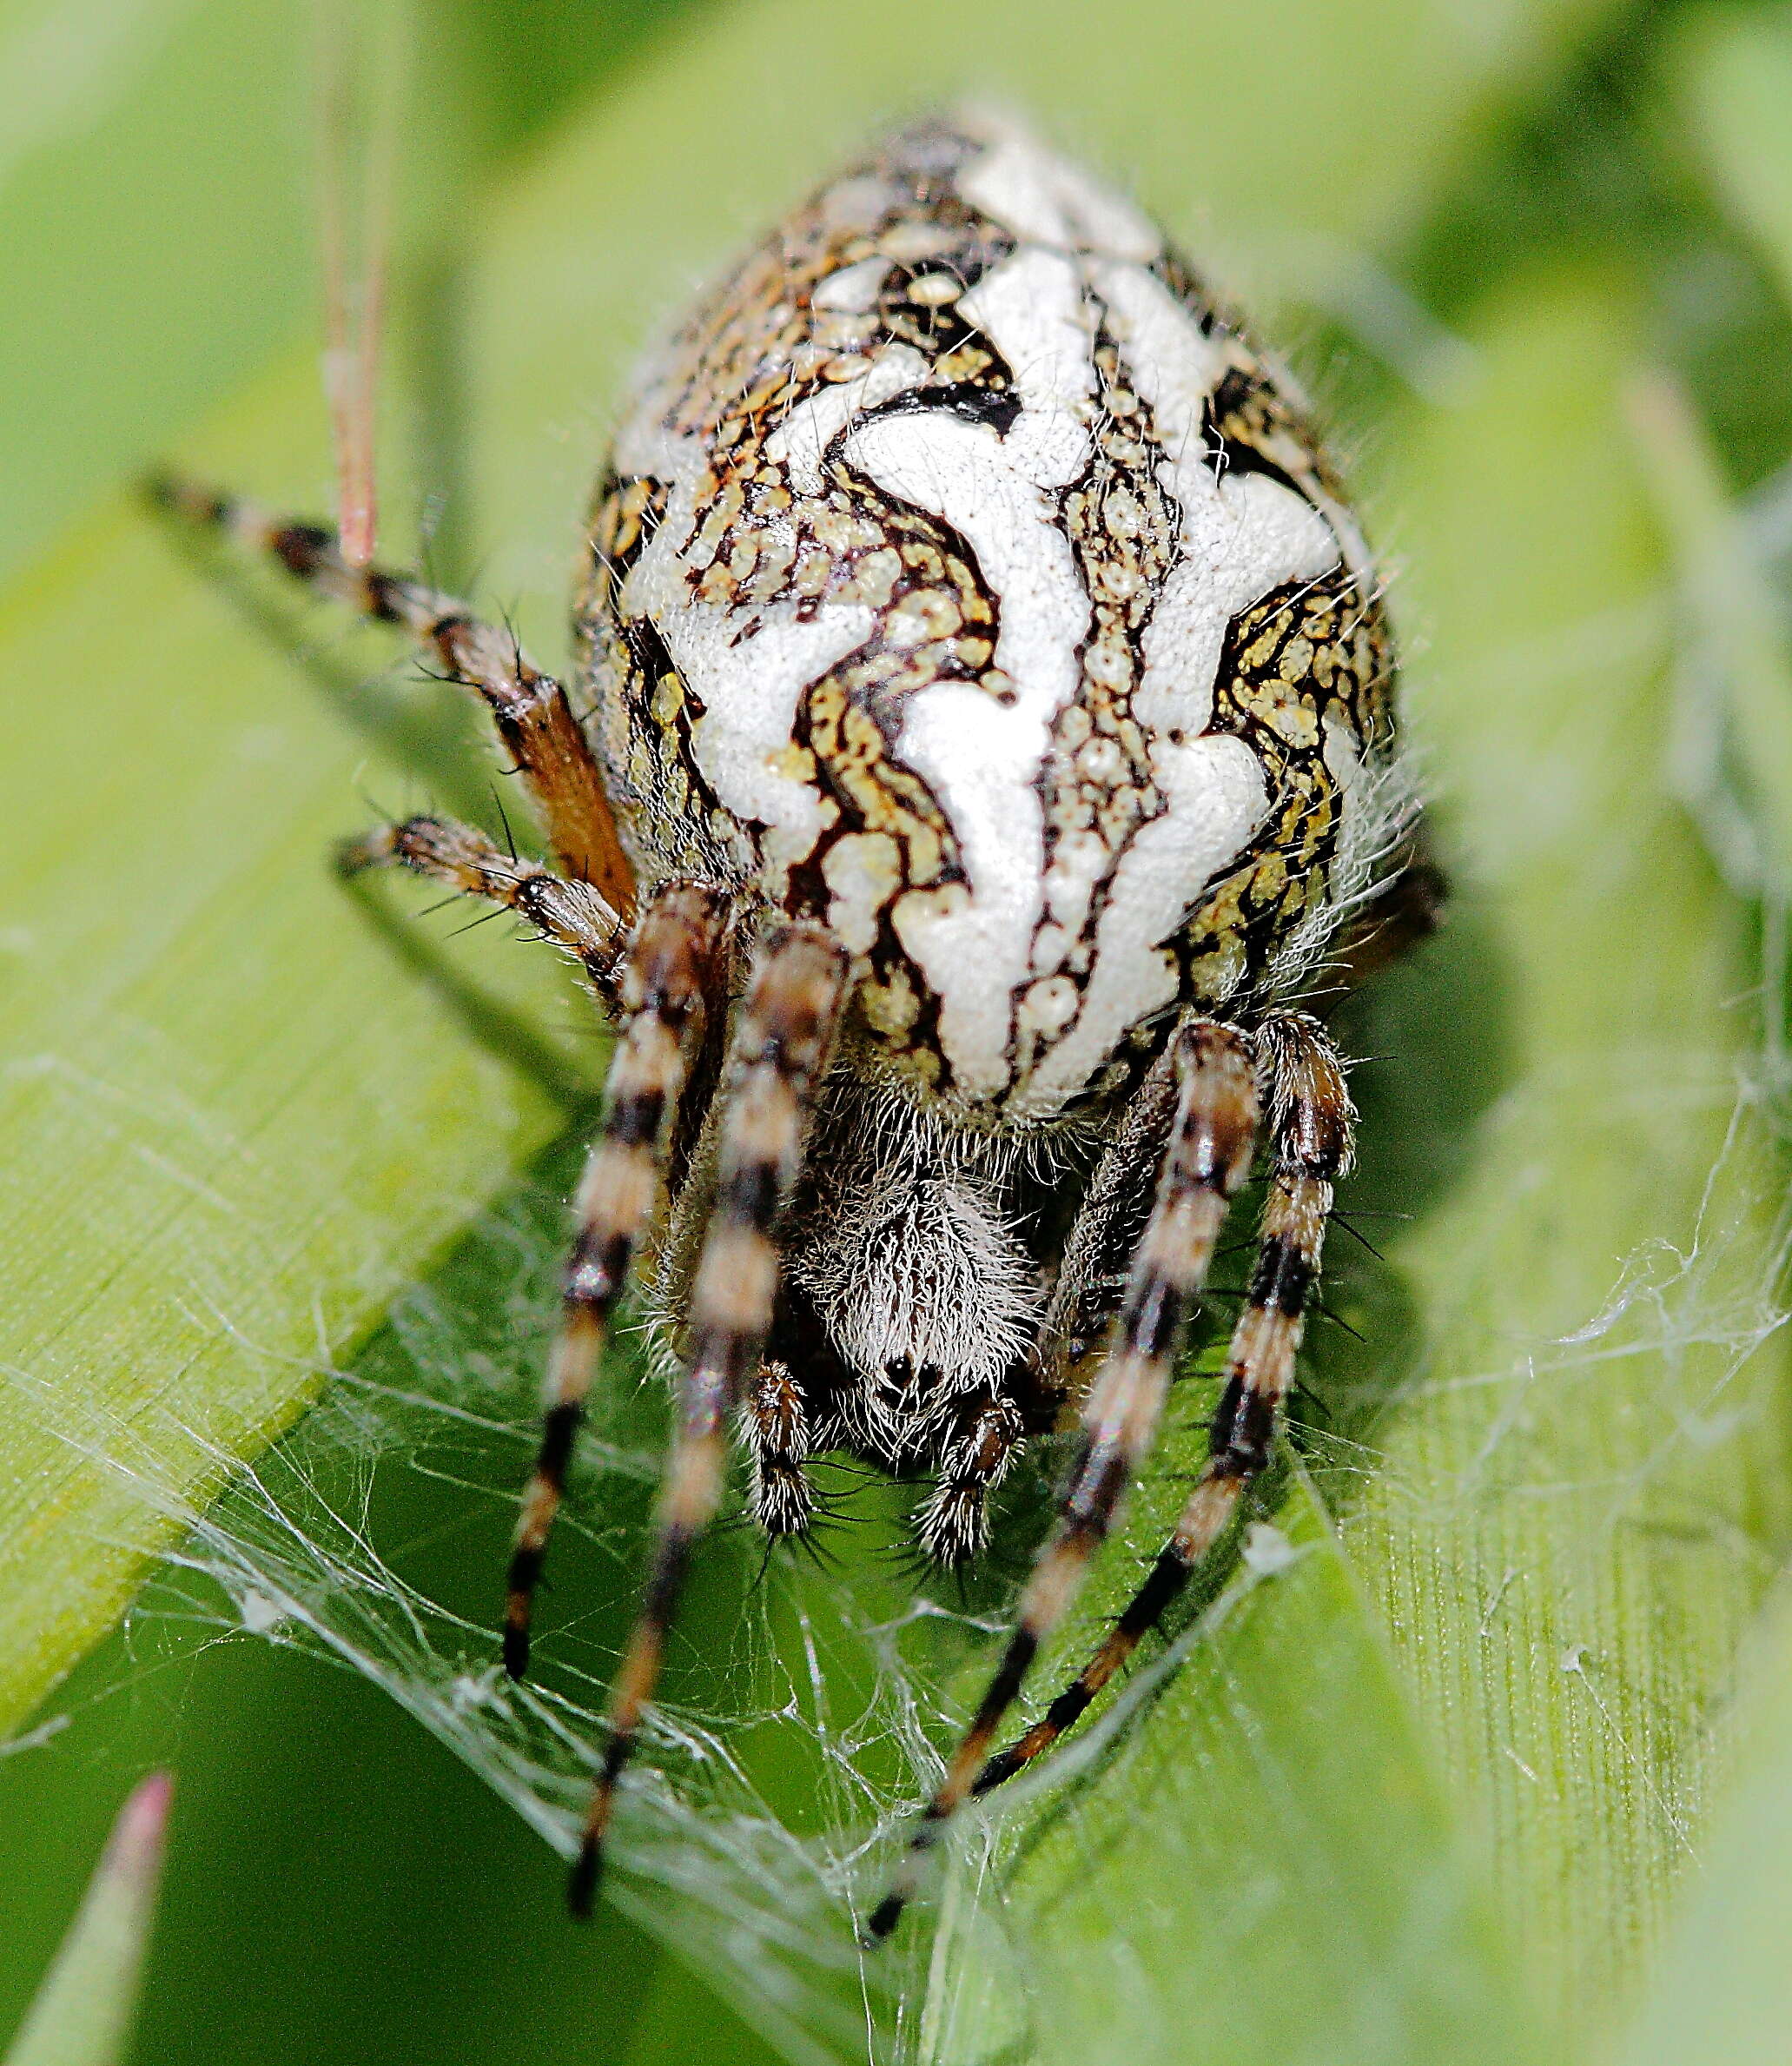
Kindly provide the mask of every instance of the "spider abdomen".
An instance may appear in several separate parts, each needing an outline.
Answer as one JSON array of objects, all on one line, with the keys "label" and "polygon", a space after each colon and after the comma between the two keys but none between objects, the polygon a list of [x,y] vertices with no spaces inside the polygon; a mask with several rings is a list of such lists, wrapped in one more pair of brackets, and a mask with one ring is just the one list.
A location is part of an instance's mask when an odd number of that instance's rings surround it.
[{"label": "spider abdomen", "polygon": [[1219,1003],[1255,977],[1326,903],[1353,797],[1389,749],[1387,642],[1362,543],[1299,414],[1144,218],[1007,121],[977,113],[913,127],[791,215],[703,305],[651,367],[624,423],[598,501],[579,621],[600,743],[644,877],[684,871],[748,885],[772,908],[822,920],[863,963],[857,1017],[908,1073],[960,1102],[1023,1118],[1048,1117],[1099,1087],[1177,1002]]}]

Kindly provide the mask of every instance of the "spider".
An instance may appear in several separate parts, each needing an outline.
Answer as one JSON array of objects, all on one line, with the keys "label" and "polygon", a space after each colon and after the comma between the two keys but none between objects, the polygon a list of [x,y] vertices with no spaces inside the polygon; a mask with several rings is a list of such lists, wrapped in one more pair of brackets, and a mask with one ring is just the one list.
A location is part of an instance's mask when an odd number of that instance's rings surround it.
[{"label": "spider", "polygon": [[[1391,644],[1374,567],[1299,400],[1142,215],[1000,114],[962,109],[896,133],[789,217],[696,309],[639,379],[595,494],[574,605],[576,702],[503,632],[413,578],[349,565],[332,533],[177,480],[161,486],[168,507],[269,553],[311,588],[408,631],[485,703],[534,801],[555,866],[518,858],[467,824],[421,815],[347,844],[346,870],[393,864],[508,909],[576,959],[616,1034],[603,1122],[581,1178],[539,1448],[510,1561],[503,1658],[525,1673],[534,1593],[588,1396],[624,1288],[637,1283],[673,1371],[677,1409],[637,1623],[620,1664],[570,1901],[590,1911],[618,1781],[633,1751],[694,1546],[721,1500],[731,1430],[751,1459],[752,1514],[770,1538],[800,1535],[817,1514],[810,1460],[840,1448],[893,1473],[932,1474],[913,1526],[931,1560],[962,1565],[985,1545],[989,1504],[1028,1438],[1068,1421],[1081,1429],[1052,1531],[1020,1596],[1012,1637],[869,1930],[887,1936],[954,1811],[1034,1759],[1082,1713],[1221,1539],[1271,1453],[1355,1118],[1340,1054],[1311,1009],[1428,925],[1436,892],[1395,738]],[[1009,1749],[996,1736],[1154,1443],[1180,1337],[1227,1212],[1260,1147],[1268,1175],[1260,1243],[1201,1474],[1173,1536],[1088,1665]]]}]

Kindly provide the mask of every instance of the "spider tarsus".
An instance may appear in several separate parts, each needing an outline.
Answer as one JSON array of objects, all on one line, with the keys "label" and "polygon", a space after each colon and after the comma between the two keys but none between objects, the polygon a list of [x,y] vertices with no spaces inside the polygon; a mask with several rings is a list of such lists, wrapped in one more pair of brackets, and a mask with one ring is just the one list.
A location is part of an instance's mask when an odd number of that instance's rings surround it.
[{"label": "spider tarsus", "polygon": [[392,859],[394,849],[393,827],[382,827],[363,834],[343,838],[335,844],[331,852],[334,871],[344,880],[350,880]]},{"label": "spider tarsus", "polygon": [[543,1545],[524,1540],[514,1546],[507,1575],[505,1621],[502,1641],[503,1661],[507,1675],[519,1682],[526,1675],[531,1649],[532,1597],[541,1578],[544,1559]]},{"label": "spider tarsus", "polygon": [[232,498],[169,468],[154,468],[139,478],[139,492],[151,508],[197,526],[219,529],[228,525],[236,507]]},{"label": "spider tarsus", "polygon": [[1013,1748],[995,1753],[987,1760],[970,1788],[970,1798],[977,1798],[1003,1784],[1022,1768],[1023,1761]]},{"label": "spider tarsus", "polygon": [[601,1845],[596,1838],[587,1835],[569,1872],[566,1892],[568,1912],[577,1921],[589,1921],[593,1916],[602,1864]]},{"label": "spider tarsus", "polygon": [[508,1608],[502,1641],[502,1659],[505,1671],[512,1680],[520,1682],[526,1678],[530,1657],[531,1632],[526,1616],[519,1619],[515,1600],[513,1597]]}]

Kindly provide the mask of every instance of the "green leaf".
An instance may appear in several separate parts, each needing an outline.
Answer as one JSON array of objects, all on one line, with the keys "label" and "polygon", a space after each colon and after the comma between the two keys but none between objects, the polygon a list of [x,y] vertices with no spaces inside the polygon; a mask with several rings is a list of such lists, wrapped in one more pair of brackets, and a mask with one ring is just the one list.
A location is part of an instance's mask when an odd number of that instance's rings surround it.
[{"label": "green leaf", "polygon": [[1627,2066],[1779,2066],[1792,2023],[1792,1974],[1785,1943],[1787,1861],[1792,1855],[1792,1616],[1782,1597],[1750,1643],[1738,1700],[1742,1718],[1736,1768],[1721,1812],[1700,1849],[1700,1871],[1685,1890],[1684,1910],[1663,1952],[1633,2040],[1623,2055]]},{"label": "green leaf", "polygon": [[[1614,399],[1639,349],[1623,282],[1547,276],[1477,319],[1480,374],[1465,404],[1395,423],[1376,471],[1412,571],[1403,615],[1430,639],[1412,701],[1468,885],[1454,929],[1361,1023],[1367,1156],[1357,1205],[1423,1215],[1380,1270],[1338,1258],[1344,1308],[1367,1320],[1372,1354],[1326,1346],[1315,1376],[1330,1417],[1292,1485],[1253,1574],[1184,1636],[1179,1672],[1146,1675],[1051,1781],[1004,1817],[999,1884],[971,1844],[924,1981],[923,2045],[940,2061],[1028,2047],[1065,2058],[1515,2059],[1562,2056],[1631,1981],[1709,1789],[1707,1719],[1782,1520],[1777,1455],[1749,1476],[1772,1356],[1742,1357],[1764,1327],[1762,1192],[1779,1175],[1748,1137],[1725,1150],[1748,1021],[1725,1003],[1750,978],[1740,921],[1658,789],[1661,560]],[[10,1394],[0,1487],[0,1716],[19,1716],[125,1599],[144,1554],[302,1406],[391,1298],[566,1120],[592,1074],[552,962],[476,934],[455,965],[513,1016],[447,983],[327,882],[318,856],[361,815],[350,780],[365,748],[231,599],[122,506],[82,533],[0,619],[5,679],[31,685],[18,758],[36,784],[8,820],[35,914],[4,1012],[17,1255],[1,1261]],[[1557,56],[1591,7],[1525,15],[1489,50],[1419,5],[1219,17],[1194,36],[1179,7],[1133,10],[1127,38],[1090,37],[1086,8],[907,9],[897,17],[789,3],[711,18],[526,177],[488,222],[472,304],[471,426],[486,593],[510,600],[547,652],[604,406],[648,322],[889,107],[975,80],[1007,91],[1137,182],[1186,232],[1209,201],[1229,241],[1286,254],[1396,235],[1513,85]],[[796,1910],[790,1855],[680,1824],[676,1850],[645,1787],[619,1897],[802,2055],[810,2010],[759,1957]],[[775,1701],[746,1729],[738,1681],[778,1672],[732,1655],[743,1600],[723,1549],[687,1629],[702,1662],[677,1688],[793,1824],[858,1811],[777,1732]],[[292,366],[213,429],[195,457],[268,496],[323,481],[326,447],[307,365]],[[471,1706],[430,1704],[395,1648],[356,1656],[554,1831],[572,1788],[497,1758],[476,1710],[484,1632],[441,1620],[428,1633],[445,1674],[464,1638]],[[380,729],[382,801],[433,739],[431,792],[480,811],[449,705],[353,694],[338,702]],[[1171,1517],[1200,1437],[1194,1387],[1180,1429],[1065,1651],[1113,1608]],[[566,1157],[546,1165],[529,1221],[486,1241],[545,1275]],[[769,1608],[790,1680],[799,1680],[828,1590],[817,1583]],[[878,1668],[859,1631],[825,1627],[823,1679],[842,1712]],[[339,681],[390,651],[306,624]],[[825,2025],[830,2055],[863,2023],[860,1972],[839,1946],[843,2014]],[[473,1321],[433,1334],[425,1375],[488,1348]],[[356,1365],[395,1384],[406,1328],[397,1323]],[[885,1789],[899,1760],[876,1741],[856,1754]],[[641,1501],[601,1513],[631,1546]],[[1287,120],[1288,81],[1323,81]],[[919,1684],[962,1664],[945,1640]]]},{"label": "green leaf", "polygon": [[12,280],[31,283],[0,318],[0,444],[7,452],[8,492],[0,508],[0,577],[11,574],[132,466],[148,463],[168,424],[198,412],[301,333],[316,302],[309,230],[305,40],[299,9],[225,0],[0,0],[0,241]]},{"label": "green leaf", "polygon": [[[0,1013],[0,1126],[10,1144],[0,1180],[9,1237],[0,1255],[0,1363],[7,1399],[0,1483],[0,1725],[16,1725],[126,1604],[149,1552],[170,1543],[236,1458],[255,1453],[317,1394],[338,1346],[353,1338],[525,1156],[561,1127],[579,1068],[542,1034],[510,1039],[500,1059],[471,1008],[394,955],[383,930],[332,881],[328,843],[374,814],[356,787],[401,800],[408,778],[369,751],[366,728],[393,715],[379,688],[320,692],[349,656],[339,645],[310,682],[242,608],[133,506],[120,504],[87,526],[0,613],[0,672],[14,692],[6,817],[17,858]],[[211,465],[231,479],[314,478],[322,428],[306,364],[265,387],[208,446]],[[524,1027],[569,1023],[558,970],[487,933],[466,943],[460,966],[508,993]],[[427,693],[413,720],[462,738],[457,707]]]},{"label": "green leaf", "polygon": [[80,1908],[6,2056],[6,2066],[116,2066],[129,2045],[142,1963],[154,1916],[172,1786],[168,1774],[156,1774],[139,1784],[121,1811]]},{"label": "green leaf", "polygon": [[1671,53],[1670,74],[1691,141],[1723,203],[1774,275],[1789,305],[1792,305],[1792,129],[1785,116],[1792,98],[1792,15],[1782,8],[1746,12],[1710,10],[1681,34]]},{"label": "green leaf", "polygon": [[[0,501],[0,579],[8,578],[127,472],[164,459],[169,437],[265,364],[271,352],[318,334],[316,37],[328,13],[307,0],[0,0],[0,241],[10,278],[30,285],[0,309],[0,447],[7,454],[7,493]],[[684,0],[532,0],[524,15],[479,0],[344,0],[347,7],[410,16],[412,105],[427,116],[406,123],[393,209],[395,268],[427,311],[413,343],[427,385],[410,434],[432,441],[442,467],[453,431],[452,279],[470,185],[484,167],[523,151],[548,122],[621,60]]]},{"label": "green leaf", "polygon": [[1694,722],[1716,742],[1702,755],[1685,754],[1684,787],[1708,814],[1724,809],[1726,763],[1732,763],[1743,793],[1729,806],[1752,830],[1744,841],[1732,835],[1723,844],[1732,877],[1783,898],[1792,885],[1792,656],[1746,520],[1728,493],[1719,459],[1682,383],[1658,374],[1634,382],[1629,401],[1640,454],[1652,478],[1656,509],[1675,560],[1683,636],[1692,665],[1691,696],[1700,699]]},{"label": "green leaf", "polygon": [[1622,282],[1588,275],[1523,282],[1489,319],[1496,351],[1478,401],[1414,445],[1405,507],[1428,549],[1412,586],[1437,632],[1413,701],[1455,809],[1475,917],[1485,917],[1500,1091],[1445,1202],[1394,1252],[1430,1320],[1431,1337],[1350,1536],[1443,1748],[1448,1780],[1485,1817],[1503,1898],[1545,2005],[1572,2031],[1611,2016],[1658,1935],[1718,1775],[1715,1729],[1737,1645],[1789,1537],[1780,1206],[1785,1170],[1756,1069],[1762,1028],[1743,998],[1757,978],[1753,914],[1724,894],[1670,791],[1672,685],[1660,546],[1623,416],[1637,355]]},{"label": "green leaf", "polygon": [[[1721,1809],[1700,1848],[1699,1870],[1681,1889],[1680,1908],[1623,2058],[1633,2066],[1755,2066],[1783,2056],[1785,2031],[1792,2023],[1792,1972],[1785,1955],[1787,1861],[1792,1855],[1792,1618],[1782,1585],[1749,1638],[1729,1720],[1733,1767]],[[1701,687],[1716,691],[1729,724],[1770,901],[1784,906],[1785,820],[1792,790],[1782,742],[1792,692],[1782,610],[1769,586],[1758,541],[1729,495],[1689,397],[1668,391],[1643,419],[1669,533],[1677,546],[1688,640]],[[1783,112],[1792,85],[1792,17],[1709,16],[1673,51],[1680,103],[1720,197],[1759,251],[1792,307],[1792,162]],[[1783,1088],[1784,1048],[1770,1050]]]}]

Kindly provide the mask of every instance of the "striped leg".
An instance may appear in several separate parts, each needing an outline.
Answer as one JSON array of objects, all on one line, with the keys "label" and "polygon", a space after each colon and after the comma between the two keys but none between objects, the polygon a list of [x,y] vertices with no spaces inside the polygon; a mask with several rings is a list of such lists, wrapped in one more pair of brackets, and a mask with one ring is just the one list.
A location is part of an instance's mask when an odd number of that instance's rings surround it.
[{"label": "striped leg", "polygon": [[1084,1669],[1018,1743],[988,1760],[971,1790],[986,1794],[1044,1751],[1075,1723],[1167,1609],[1225,1528],[1247,1485],[1266,1467],[1280,1406],[1291,1384],[1308,1294],[1317,1275],[1334,1183],[1350,1167],[1354,1116],[1339,1057],[1324,1031],[1309,1016],[1290,1014],[1267,1021],[1257,1036],[1273,1112],[1274,1161],[1253,1284],[1233,1337],[1227,1384],[1213,1425],[1210,1458],[1172,1537],[1110,1634]]},{"label": "striped leg", "polygon": [[517,858],[474,828],[456,820],[425,816],[377,829],[339,845],[337,864],[349,877],[383,865],[400,864],[427,878],[512,910],[547,939],[578,959],[606,1010],[616,1007],[616,961],[621,942],[622,919],[592,884],[556,875],[539,863]]},{"label": "striped leg", "polygon": [[611,1734],[569,1887],[569,1903],[577,1916],[591,1913],[616,1784],[632,1751],[643,1711],[658,1679],[665,1639],[695,1540],[713,1514],[722,1490],[727,1422],[759,1367],[772,1320],[778,1272],[773,1228],[795,1182],[810,1106],[828,1057],[846,984],[847,957],[826,932],[810,924],[777,927],[760,950],[738,1022],[731,1074],[717,1140],[717,1195],[690,1297],[690,1354],[678,1404],[678,1424],[661,1492],[643,1603],[612,1691],[609,1718]]},{"label": "striped leg", "polygon": [[1259,1109],[1251,1056],[1243,1035],[1215,1022],[1201,1019],[1180,1034],[1176,1065],[1180,1092],[1175,1129],[1151,1215],[1135,1255],[1114,1342],[1097,1374],[1081,1413],[1083,1440],[1062,1501],[1061,1522],[1023,1592],[1008,1649],[913,1838],[895,1885],[870,1918],[870,1934],[881,1938],[892,1930],[918,1881],[921,1857],[967,1796],[998,1728],[1043,1640],[1065,1612],[1154,1436],[1185,1316],[1207,1273],[1227,1203],[1248,1172]]},{"label": "striped leg", "polygon": [[1123,1299],[1130,1264],[1153,1203],[1180,1101],[1177,1046],[1173,1043],[1154,1060],[1108,1141],[1070,1228],[1051,1295],[1037,1334],[1030,1364],[1034,1395],[1028,1401],[1029,1427],[1042,1431],[1055,1426],[1064,1401],[1085,1396],[1097,1368],[1112,1321]]},{"label": "striped leg", "polygon": [[560,685],[533,665],[509,631],[478,620],[463,604],[413,579],[373,568],[352,568],[341,556],[334,533],[322,526],[277,520],[251,505],[179,479],[152,482],[151,492],[159,504],[190,522],[223,532],[251,549],[273,556],[295,578],[367,618],[402,625],[435,653],[448,677],[485,699],[499,733],[536,798],[550,844],[567,876],[591,884],[625,919],[633,914],[634,884],[592,750]]},{"label": "striped leg", "polygon": [[546,1377],[542,1441],[518,1523],[509,1571],[504,1639],[505,1668],[513,1679],[524,1676],[528,1662],[532,1602],[611,1315],[658,1195],[665,1144],[685,1080],[692,1040],[714,982],[724,926],[724,902],[719,891],[698,884],[671,882],[650,895],[621,973],[618,1003],[626,1017],[609,1067],[605,1125],[589,1156],[574,1204],[579,1230],[565,1275],[561,1322]]}]

